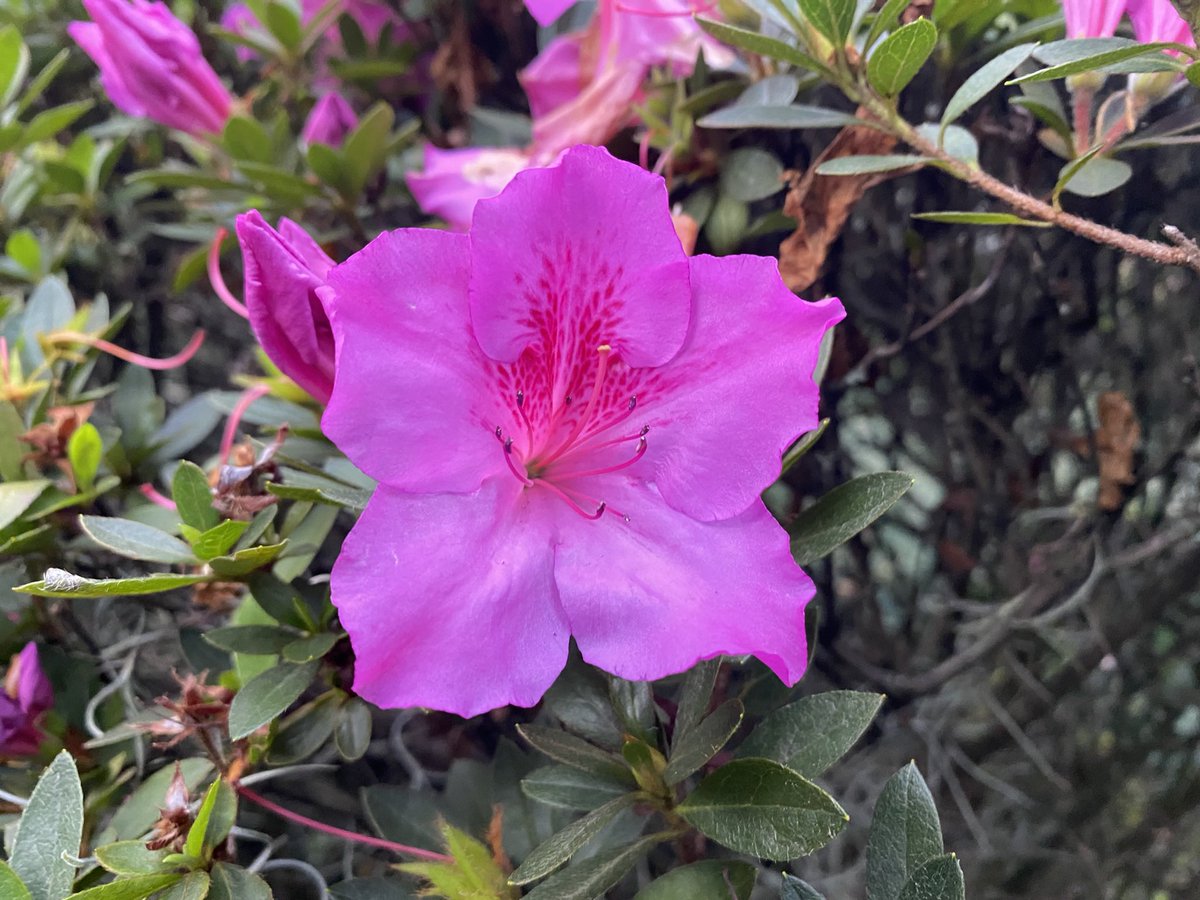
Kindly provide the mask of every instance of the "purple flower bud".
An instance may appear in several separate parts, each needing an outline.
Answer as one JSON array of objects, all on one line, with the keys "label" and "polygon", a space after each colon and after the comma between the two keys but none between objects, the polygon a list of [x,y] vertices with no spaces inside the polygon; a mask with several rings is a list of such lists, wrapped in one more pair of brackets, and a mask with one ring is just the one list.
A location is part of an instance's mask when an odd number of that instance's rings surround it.
[{"label": "purple flower bud", "polygon": [[100,68],[102,86],[114,104],[126,114],[147,118],[194,135],[219,134],[230,116],[232,98],[202,54],[195,34],[162,3],[143,0],[83,0],[92,22],[72,22],[67,31]]},{"label": "purple flower bud", "polygon": [[0,753],[11,755],[26,755],[35,753],[43,738],[36,724],[37,718],[54,704],[52,688],[39,663],[37,646],[31,641],[12,660],[4,679],[4,690],[0,694]]},{"label": "purple flower bud", "polygon": [[333,91],[322,96],[313,107],[303,127],[302,138],[308,144],[320,143],[333,147],[340,147],[346,136],[358,123],[358,118],[350,104],[340,93]]}]

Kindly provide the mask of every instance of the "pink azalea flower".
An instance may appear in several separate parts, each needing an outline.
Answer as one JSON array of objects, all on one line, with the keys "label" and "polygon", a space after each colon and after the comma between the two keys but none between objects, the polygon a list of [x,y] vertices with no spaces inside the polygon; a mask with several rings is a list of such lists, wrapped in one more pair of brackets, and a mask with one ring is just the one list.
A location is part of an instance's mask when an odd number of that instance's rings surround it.
[{"label": "pink azalea flower", "polygon": [[278,231],[272,228],[256,210],[237,217],[236,230],[244,261],[244,295],[251,325],[264,351],[282,372],[320,402],[327,403],[332,391],[334,371],[334,342],[328,317],[316,291],[325,284],[326,276],[336,264],[300,226],[286,218],[281,218]]},{"label": "pink azalea flower", "polygon": [[358,118],[348,101],[338,91],[331,91],[320,98],[309,113],[302,131],[302,138],[307,144],[320,143],[333,147],[340,147],[345,138],[358,123]]},{"label": "pink azalea flower", "polygon": [[504,188],[515,174],[530,165],[529,153],[513,148],[469,148],[443,151],[427,143],[424,150],[424,170],[406,173],[406,181],[414,197],[425,212],[442,218],[454,228],[465,230],[470,224],[473,210],[478,200],[494,196]]},{"label": "pink azalea flower", "polygon": [[1171,42],[1194,46],[1195,42],[1190,28],[1169,0],[1128,0],[1128,12],[1136,39],[1142,43]]},{"label": "pink azalea flower", "polygon": [[43,738],[36,724],[37,718],[54,704],[52,688],[39,663],[37,646],[31,642],[26,645],[18,655],[14,656],[4,679],[4,691],[0,693],[0,753],[11,755],[28,755],[36,752]]},{"label": "pink azalea flower", "polygon": [[68,27],[69,34],[100,68],[102,86],[114,104],[126,114],[147,118],[194,135],[219,134],[230,116],[232,99],[202,54],[195,34],[162,3],[143,0],[83,0],[92,22],[73,21]]},{"label": "pink azalea flower", "polygon": [[575,0],[525,0],[525,5],[533,17],[541,26],[547,26],[559,18],[568,8],[574,4]]},{"label": "pink azalea flower", "polygon": [[807,665],[803,612],[814,588],[790,555],[789,540],[758,497],[779,473],[781,453],[797,436],[816,427],[818,393],[812,378],[822,334],[844,315],[838,300],[809,304],[790,294],[769,257],[686,257],[672,224],[664,181],[595,147],[577,147],[552,166],[522,171],[499,196],[478,202],[469,235],[410,228],[386,233],[332,271],[321,293],[331,314],[337,348],[337,381],[322,424],[326,432],[380,486],[342,549],[332,574],[332,597],[356,651],[355,691],[383,707],[424,706],[470,716],[504,704],[534,705],[561,670],[573,635],[585,660],[626,679],[657,679],[719,654],[754,654],[791,685]]},{"label": "pink azalea flower", "polygon": [[1126,9],[1126,0],[1061,0],[1066,27],[1066,37],[1073,38],[1109,37],[1114,34]]}]

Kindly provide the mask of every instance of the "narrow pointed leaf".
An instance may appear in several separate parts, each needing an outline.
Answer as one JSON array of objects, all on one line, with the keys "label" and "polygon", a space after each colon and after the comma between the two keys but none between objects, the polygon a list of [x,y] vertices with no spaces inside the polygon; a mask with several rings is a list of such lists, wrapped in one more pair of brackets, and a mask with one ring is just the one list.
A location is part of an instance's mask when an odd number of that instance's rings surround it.
[{"label": "narrow pointed leaf", "polygon": [[721,750],[737,730],[743,719],[744,709],[740,700],[733,699],[722,704],[674,744],[671,756],[663,776],[668,785],[675,785],[702,767]]},{"label": "narrow pointed leaf", "polygon": [[943,129],[961,116],[972,106],[992,91],[1004,83],[1005,79],[1032,54],[1037,45],[1033,43],[1025,43],[1012,48],[998,55],[968,77],[950,99],[941,119],[941,124]]},{"label": "narrow pointed leaf", "polygon": [[630,844],[600,853],[584,862],[553,875],[526,895],[524,900],[593,900],[602,896],[632,869],[641,857],[650,852],[656,845],[669,838],[670,834],[654,834],[640,839]]},{"label": "narrow pointed leaf", "polygon": [[929,789],[914,763],[910,762],[887,782],[878,801],[868,837],[866,875],[868,900],[899,900],[909,880],[919,867],[943,852],[940,821]]},{"label": "narrow pointed leaf", "polygon": [[891,508],[914,484],[913,476],[900,472],[882,472],[859,477],[836,488],[826,494],[799,516],[789,529],[792,537],[792,552],[798,564],[806,565],[827,555],[834,549],[864,529]]},{"label": "narrow pointed leaf", "polygon": [[567,826],[532,851],[508,879],[510,884],[523,885],[543,878],[565,863],[585,844],[623,811],[633,806],[642,795],[631,793],[613,799]]},{"label": "narrow pointed leaf", "polygon": [[284,712],[310,684],[317,669],[317,662],[301,664],[283,663],[264,672],[252,679],[235,695],[230,707],[228,725],[231,739],[238,740],[247,736]]}]

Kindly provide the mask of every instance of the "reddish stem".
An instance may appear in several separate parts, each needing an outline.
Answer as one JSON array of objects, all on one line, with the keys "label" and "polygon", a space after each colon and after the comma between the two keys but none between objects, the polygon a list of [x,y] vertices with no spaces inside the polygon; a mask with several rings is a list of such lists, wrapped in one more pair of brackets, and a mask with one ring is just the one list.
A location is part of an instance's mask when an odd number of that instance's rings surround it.
[{"label": "reddish stem", "polygon": [[249,315],[246,306],[235,297],[226,285],[220,270],[220,256],[222,244],[227,234],[226,228],[218,228],[210,248],[207,260],[207,270],[212,288],[225,305],[242,317],[248,319]]},{"label": "reddish stem", "polygon": [[259,384],[247,389],[241,396],[231,413],[224,430],[219,452],[220,465],[227,465],[232,448],[237,429],[246,412],[254,402],[269,393],[270,387],[265,384]]},{"label": "reddish stem", "polygon": [[265,798],[244,786],[238,785],[234,787],[239,795],[263,808],[291,821],[346,840],[374,847],[390,850],[397,853],[433,862],[453,863],[454,859],[447,855],[386,840],[334,827],[287,809]]}]

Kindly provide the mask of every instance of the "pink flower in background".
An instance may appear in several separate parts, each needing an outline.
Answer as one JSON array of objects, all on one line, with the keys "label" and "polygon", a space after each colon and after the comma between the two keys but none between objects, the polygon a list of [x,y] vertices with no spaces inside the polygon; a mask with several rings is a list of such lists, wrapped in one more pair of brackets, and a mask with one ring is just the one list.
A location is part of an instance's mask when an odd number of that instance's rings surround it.
[{"label": "pink flower in background", "polygon": [[330,312],[337,349],[337,381],[322,424],[329,437],[380,486],[344,546],[332,573],[332,597],[356,651],[355,691],[383,707],[425,706],[470,716],[503,704],[535,704],[562,668],[573,635],[585,659],[625,679],[657,679],[719,654],[754,654],[791,685],[807,665],[803,613],[814,587],[792,561],[788,539],[758,497],[778,475],[782,450],[817,423],[818,392],[812,378],[822,334],[844,315],[837,300],[806,304],[785,288],[774,259],[745,256],[687,258],[673,227],[663,180],[594,147],[577,147],[552,166],[521,171],[498,197],[478,202],[469,235],[408,228],[384,234],[331,272],[320,294]]},{"label": "pink flower in background", "polygon": [[406,181],[414,197],[425,212],[442,218],[453,227],[464,231],[470,224],[476,201],[498,194],[516,173],[530,166],[530,158],[526,152],[513,148],[469,148],[454,150],[442,150],[428,144],[424,148],[424,170],[406,173]]},{"label": "pink flower in background", "polygon": [[309,113],[302,131],[302,138],[307,144],[320,143],[333,147],[340,147],[346,137],[358,123],[358,118],[348,101],[338,91],[331,91],[320,98]]},{"label": "pink flower in background", "polygon": [[1125,11],[1127,0],[1062,0],[1063,13],[1066,24],[1066,37],[1071,38],[1109,37],[1113,35]]},{"label": "pink flower in background", "polygon": [[100,68],[102,87],[116,106],[129,115],[144,117],[194,135],[219,134],[230,116],[232,98],[202,54],[195,34],[162,3],[143,0],[83,0],[92,22],[72,22],[68,27],[69,34]]},{"label": "pink flower in background", "polygon": [[281,218],[278,232],[270,226],[256,210],[237,217],[236,230],[244,261],[244,298],[251,325],[264,351],[282,372],[320,402],[327,403],[332,391],[334,371],[334,343],[329,321],[322,303],[316,293],[335,263],[301,227],[287,218]]},{"label": "pink flower in background", "polygon": [[4,690],[0,694],[0,754],[13,755],[28,755],[36,752],[43,738],[36,724],[37,718],[54,704],[52,688],[39,663],[37,646],[31,642],[26,645],[19,654],[13,657],[4,680]]},{"label": "pink flower in background", "polygon": [[543,26],[547,26],[560,17],[568,8],[574,4],[575,0],[525,0],[526,7],[537,22]]},{"label": "pink flower in background", "polygon": [[1169,0],[1128,0],[1128,12],[1136,39],[1142,43],[1171,42],[1194,46],[1195,42],[1189,26]]}]

